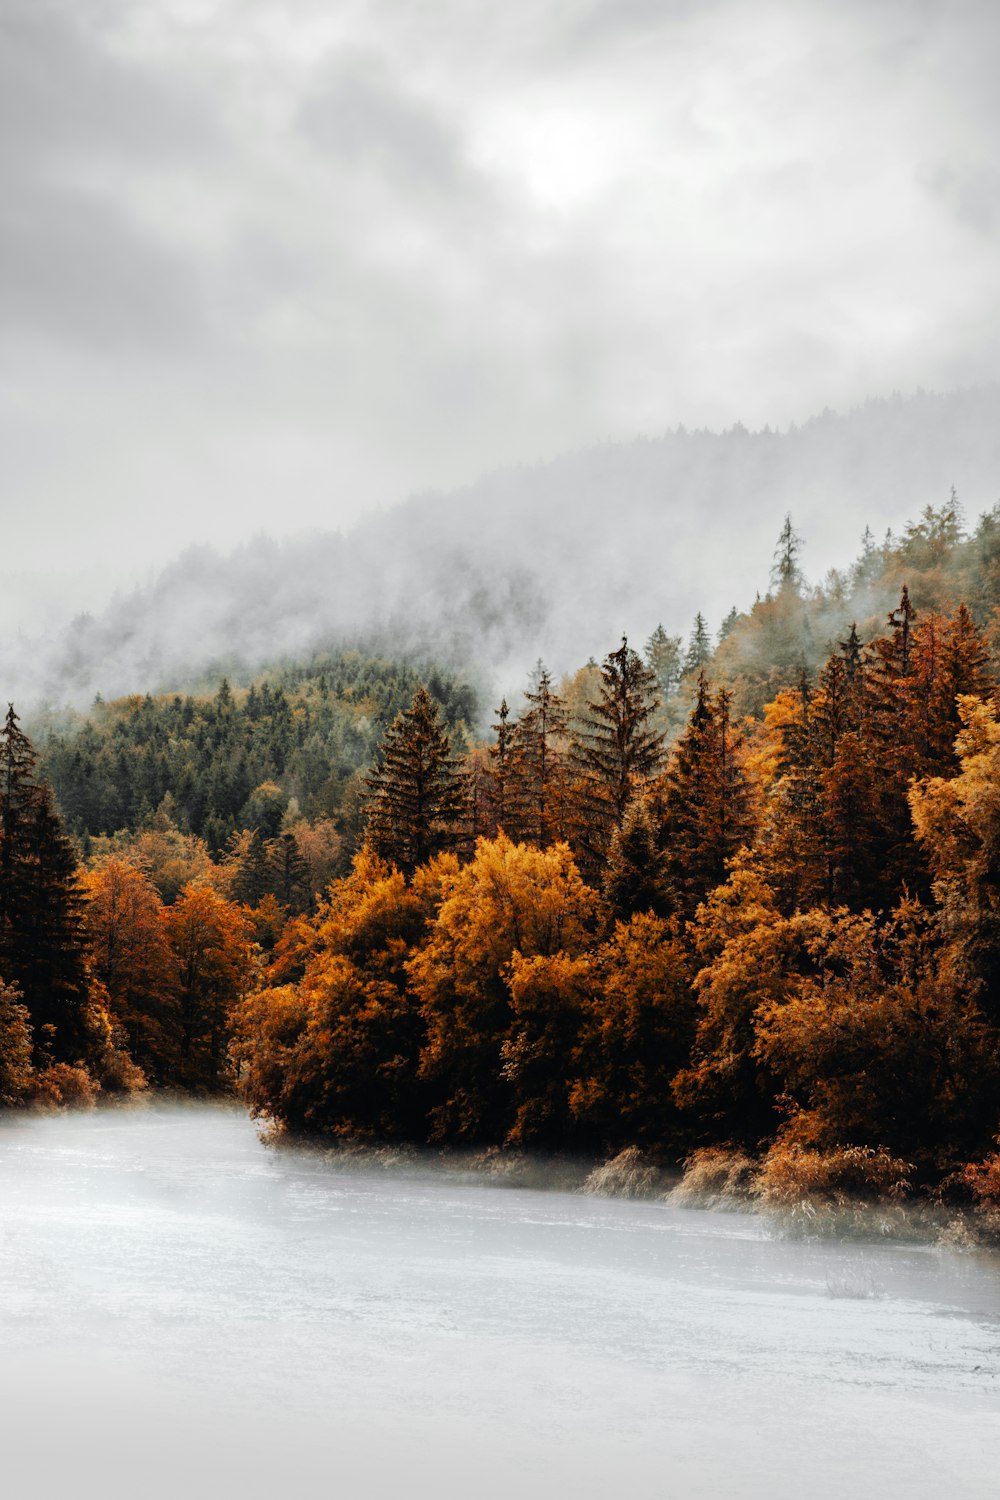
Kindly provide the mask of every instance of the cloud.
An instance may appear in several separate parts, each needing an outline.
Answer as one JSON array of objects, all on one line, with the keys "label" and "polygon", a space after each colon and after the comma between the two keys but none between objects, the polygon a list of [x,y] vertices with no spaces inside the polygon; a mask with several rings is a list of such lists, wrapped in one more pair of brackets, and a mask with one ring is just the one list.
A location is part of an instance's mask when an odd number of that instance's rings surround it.
[{"label": "cloud", "polygon": [[989,4],[840,3],[614,0],[518,0],[485,10],[458,0],[369,0],[347,7],[291,0],[0,0],[0,437],[13,569],[91,563],[134,569],[191,540],[231,543],[256,531],[343,524],[414,489],[457,484],[497,465],[674,425],[783,424],[881,392],[996,378],[1000,328],[1000,269],[995,212],[1000,105],[991,74],[1000,21]]}]

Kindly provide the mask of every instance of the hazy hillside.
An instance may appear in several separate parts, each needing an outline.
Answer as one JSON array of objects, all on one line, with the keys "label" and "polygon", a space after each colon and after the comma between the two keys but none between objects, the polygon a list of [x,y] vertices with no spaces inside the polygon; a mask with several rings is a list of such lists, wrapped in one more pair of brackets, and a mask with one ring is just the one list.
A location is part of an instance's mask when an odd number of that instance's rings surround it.
[{"label": "hazy hillside", "polygon": [[865,524],[879,535],[956,489],[970,519],[1000,499],[1000,392],[995,388],[872,401],[842,417],[828,412],[789,432],[679,432],[572,453],[546,465],[508,469],[451,494],[418,496],[343,535],[322,533],[279,542],[261,538],[225,556],[203,549],[188,551],[167,566],[152,583],[47,637],[9,644],[0,690],[23,701],[76,701],[191,681],[201,671],[262,663],[331,643],[359,641],[449,661],[480,663],[503,681],[514,680],[541,653],[557,671],[603,649],[623,630],[643,639],[660,619],[669,630],[684,631],[699,608],[714,629],[731,604],[746,605],[767,586],[773,543],[786,510],[805,539],[804,568],[813,579],[854,556]]}]

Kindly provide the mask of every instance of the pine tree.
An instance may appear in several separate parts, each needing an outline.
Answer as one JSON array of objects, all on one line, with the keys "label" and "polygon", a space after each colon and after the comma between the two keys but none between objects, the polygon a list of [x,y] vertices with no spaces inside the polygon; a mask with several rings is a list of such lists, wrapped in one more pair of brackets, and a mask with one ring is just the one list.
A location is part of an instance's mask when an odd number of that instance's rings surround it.
[{"label": "pine tree", "polygon": [[495,744],[490,748],[491,768],[493,786],[494,818],[496,828],[500,830],[506,827],[509,811],[509,781],[511,769],[511,754],[514,725],[510,724],[508,703],[505,696],[496,712],[499,719],[492,727],[496,737]]},{"label": "pine tree", "polygon": [[85,1057],[88,1041],[88,993],[82,913],[83,898],[79,887],[76,856],[62,829],[48,786],[37,779],[35,753],[11,704],[0,737],[0,975],[19,989],[32,1026],[36,1060],[77,1061]]},{"label": "pine tree", "polygon": [[269,877],[269,890],[286,910],[295,914],[305,913],[312,903],[312,895],[309,866],[299,850],[295,837],[291,832],[286,832],[268,841],[265,847],[266,864]]},{"label": "pine tree", "polygon": [[548,671],[540,660],[535,669],[533,684],[524,692],[529,707],[515,725],[510,743],[507,817],[518,838],[543,848],[565,835],[567,784],[567,772],[564,745],[567,728],[567,717],[562,699],[554,689]]},{"label": "pine tree", "polygon": [[739,610],[733,605],[721,623],[717,635],[717,643],[721,644],[726,640],[738,623],[740,618]]},{"label": "pine tree", "polygon": [[649,785],[662,764],[664,735],[649,728],[649,722],[659,705],[654,693],[654,676],[623,636],[620,648],[608,654],[601,666],[600,697],[588,704],[589,723],[582,736],[577,755],[587,783],[588,823],[588,844],[591,849],[605,850],[616,828],[621,828],[629,802]]},{"label": "pine tree", "polygon": [[699,677],[696,701],[686,730],[678,742],[671,761],[656,792],[665,854],[666,880],[671,907],[683,915],[691,915],[699,903],[725,879],[728,862],[750,836],[749,793],[739,758],[741,739],[731,719],[731,697],[724,689],[712,698],[703,672]]},{"label": "pine tree", "polygon": [[792,526],[790,514],[787,513],[776,545],[771,573],[771,583],[781,592],[798,591],[801,585],[802,577],[798,561],[801,548],[801,538]]},{"label": "pine tree", "polygon": [[645,661],[656,680],[657,687],[664,701],[668,700],[676,694],[682,673],[681,636],[668,636],[661,622],[656,628],[648,640],[645,649]]},{"label": "pine tree", "polygon": [[636,913],[651,912],[661,916],[665,909],[665,863],[649,808],[643,799],[637,798],[630,803],[620,828],[616,828],[609,846],[603,881],[603,893],[606,904],[614,920],[627,921]]},{"label": "pine tree", "polygon": [[696,614],[683,664],[683,672],[685,676],[701,672],[710,660],[711,654],[711,644],[706,620],[700,611]]},{"label": "pine tree", "polygon": [[383,737],[379,761],[365,777],[368,803],[367,835],[373,850],[408,874],[452,841],[454,826],[461,812],[460,780],[447,734],[441,725],[439,708],[423,685],[417,689],[410,708],[401,712]]}]

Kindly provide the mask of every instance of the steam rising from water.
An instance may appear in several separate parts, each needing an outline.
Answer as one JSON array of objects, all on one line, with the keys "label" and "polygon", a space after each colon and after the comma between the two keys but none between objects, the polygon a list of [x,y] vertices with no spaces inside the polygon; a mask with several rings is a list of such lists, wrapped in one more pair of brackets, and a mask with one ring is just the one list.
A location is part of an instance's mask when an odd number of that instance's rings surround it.
[{"label": "steam rising from water", "polygon": [[1000,1290],[993,1261],[931,1249],[775,1240],[761,1219],[486,1185],[421,1164],[337,1169],[321,1153],[266,1149],[239,1111],[201,1106],[14,1121],[0,1127],[0,1403],[6,1483],[15,1494],[155,1497],[332,1493],[344,1497],[558,1495],[829,1497],[878,1492],[886,1497],[993,1496],[1000,1445],[995,1386],[1000,1368]]}]

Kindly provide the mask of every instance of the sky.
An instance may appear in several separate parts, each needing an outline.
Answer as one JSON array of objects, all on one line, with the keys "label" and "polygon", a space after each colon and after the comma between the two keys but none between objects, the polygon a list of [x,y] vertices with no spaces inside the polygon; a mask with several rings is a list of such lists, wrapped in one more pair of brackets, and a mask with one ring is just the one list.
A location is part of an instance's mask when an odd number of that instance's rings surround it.
[{"label": "sky", "polygon": [[226,545],[256,534],[341,526],[417,491],[458,485],[498,466],[677,426],[782,425],[896,390],[948,389],[1000,376],[1000,89],[1000,6],[923,0],[508,0],[497,6],[434,0],[0,0],[0,583],[72,600],[166,559],[194,540]]}]

